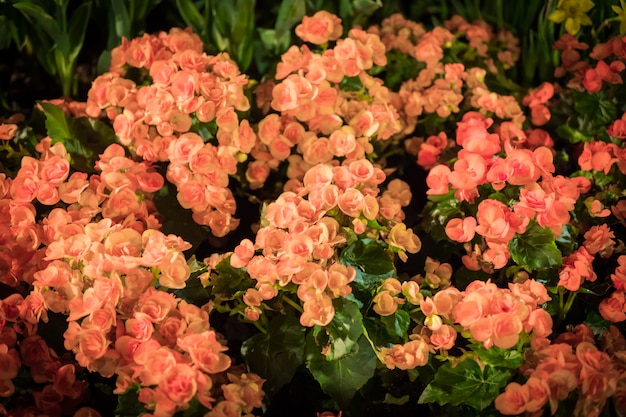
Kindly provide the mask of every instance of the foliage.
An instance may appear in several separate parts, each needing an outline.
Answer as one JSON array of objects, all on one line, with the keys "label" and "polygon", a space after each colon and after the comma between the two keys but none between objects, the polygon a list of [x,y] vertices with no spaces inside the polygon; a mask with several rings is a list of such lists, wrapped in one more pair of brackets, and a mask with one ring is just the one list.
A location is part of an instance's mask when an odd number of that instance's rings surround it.
[{"label": "foliage", "polygon": [[[62,0],[41,5],[26,1],[0,3],[0,24],[15,16],[0,39],[0,48],[32,48],[47,71],[58,76],[66,96],[76,94],[74,72],[95,9],[107,40],[97,54],[101,67],[84,100],[37,100],[29,117],[14,115],[0,121],[0,326],[0,412],[84,416],[104,415],[103,401],[116,415],[207,416],[266,414],[282,411],[339,415],[443,415],[619,415],[626,406],[626,248],[622,239],[626,225],[626,110],[622,77],[626,74],[620,8],[575,1],[515,3],[451,0],[435,5],[366,0],[276,2],[265,10],[252,0],[225,2],[178,0],[73,4]],[[153,33],[145,31],[149,19],[159,13],[176,23]]]}]

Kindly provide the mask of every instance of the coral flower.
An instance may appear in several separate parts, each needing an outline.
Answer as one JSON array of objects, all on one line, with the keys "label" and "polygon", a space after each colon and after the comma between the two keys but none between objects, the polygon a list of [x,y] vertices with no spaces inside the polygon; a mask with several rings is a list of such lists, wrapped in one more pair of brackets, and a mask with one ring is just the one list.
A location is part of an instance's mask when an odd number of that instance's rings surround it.
[{"label": "coral flower", "polygon": [[549,17],[549,19],[557,23],[561,23],[565,22],[565,29],[572,35],[576,35],[579,31],[581,25],[591,25],[592,23],[590,19],[586,14],[590,9],[594,7],[594,3],[590,0],[558,0],[557,8]]}]

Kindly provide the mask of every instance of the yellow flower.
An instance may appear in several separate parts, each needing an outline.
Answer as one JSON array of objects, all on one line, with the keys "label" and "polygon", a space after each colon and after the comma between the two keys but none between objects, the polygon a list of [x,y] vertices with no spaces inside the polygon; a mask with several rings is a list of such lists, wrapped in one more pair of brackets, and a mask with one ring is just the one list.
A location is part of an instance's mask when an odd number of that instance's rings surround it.
[{"label": "yellow flower", "polygon": [[548,18],[556,23],[561,23],[565,22],[565,30],[572,35],[578,34],[581,25],[591,25],[592,23],[590,19],[586,14],[590,9],[594,7],[594,3],[590,0],[558,0],[557,8]]},{"label": "yellow flower", "polygon": [[621,35],[626,34],[626,1],[624,0],[620,0],[621,8],[617,6],[612,6],[612,9],[617,13],[619,18],[620,18],[620,33]]}]

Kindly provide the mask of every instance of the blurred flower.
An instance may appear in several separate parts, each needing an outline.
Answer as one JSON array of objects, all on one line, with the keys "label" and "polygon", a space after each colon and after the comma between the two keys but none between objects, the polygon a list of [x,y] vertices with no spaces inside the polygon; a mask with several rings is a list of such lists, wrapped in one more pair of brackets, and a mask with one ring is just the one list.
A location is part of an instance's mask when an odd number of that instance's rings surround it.
[{"label": "blurred flower", "polygon": [[565,22],[565,30],[572,35],[578,34],[581,25],[591,25],[592,23],[590,19],[586,14],[590,9],[594,7],[594,3],[590,0],[558,0],[557,8],[548,18],[556,23],[561,23]]}]

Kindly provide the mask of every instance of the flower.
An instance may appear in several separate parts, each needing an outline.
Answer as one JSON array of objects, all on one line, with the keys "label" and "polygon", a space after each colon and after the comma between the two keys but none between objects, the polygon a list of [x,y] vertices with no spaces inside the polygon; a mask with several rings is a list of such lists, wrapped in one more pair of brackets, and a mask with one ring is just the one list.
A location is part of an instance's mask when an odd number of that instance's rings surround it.
[{"label": "flower", "polygon": [[591,25],[592,23],[586,13],[594,7],[594,3],[590,0],[559,0],[556,10],[547,17],[555,23],[561,23],[565,22],[565,29],[572,35],[576,35],[579,31],[581,25]]}]

